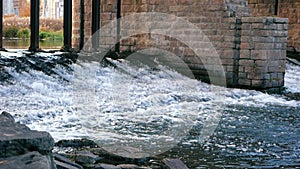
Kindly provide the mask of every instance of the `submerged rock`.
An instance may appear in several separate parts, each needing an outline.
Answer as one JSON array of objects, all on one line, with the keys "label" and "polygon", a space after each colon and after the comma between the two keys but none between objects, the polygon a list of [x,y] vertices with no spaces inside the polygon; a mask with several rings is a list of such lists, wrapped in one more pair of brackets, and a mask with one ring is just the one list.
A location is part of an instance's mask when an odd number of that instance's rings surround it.
[{"label": "submerged rock", "polygon": [[[151,159],[148,157],[144,157],[142,158],[137,156],[134,158],[127,157],[114,154],[108,151],[103,148],[92,148],[90,151],[94,154],[99,156],[100,157],[104,158],[100,160],[103,163],[116,164],[114,165],[127,163],[141,165],[146,163]],[[131,153],[129,148],[127,147],[122,147],[125,148],[121,150],[129,150],[128,151],[129,155]],[[121,149],[121,147],[119,148]]]},{"label": "submerged rock", "polygon": [[292,100],[300,100],[300,93],[284,93],[285,96]]}]

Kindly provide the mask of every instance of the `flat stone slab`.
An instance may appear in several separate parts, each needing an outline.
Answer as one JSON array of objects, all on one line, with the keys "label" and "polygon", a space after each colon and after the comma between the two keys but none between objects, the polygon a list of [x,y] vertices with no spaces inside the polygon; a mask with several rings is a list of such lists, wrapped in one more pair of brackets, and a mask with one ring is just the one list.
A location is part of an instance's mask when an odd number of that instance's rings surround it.
[{"label": "flat stone slab", "polygon": [[61,155],[57,154],[53,154],[55,160],[54,161],[56,164],[57,165],[57,169],[70,169],[74,168],[79,169],[83,169],[83,167],[76,163]]},{"label": "flat stone slab", "polygon": [[95,164],[97,160],[99,157],[88,151],[77,151],[76,154],[75,161],[81,164]]},{"label": "flat stone slab", "polygon": [[181,160],[177,159],[163,159],[163,163],[167,166],[168,166],[169,169],[188,169],[188,168]]},{"label": "flat stone slab", "polygon": [[55,160],[54,161],[56,165],[57,169],[82,169],[82,167],[80,168],[74,166],[69,164],[65,163]]},{"label": "flat stone slab", "polygon": [[4,158],[21,155],[27,153],[27,152],[36,151],[42,154],[46,154],[50,153],[54,146],[54,140],[50,134],[46,132],[43,132],[31,130],[26,126],[22,124],[18,123],[16,123],[14,119],[10,114],[6,112],[2,112],[0,116],[0,158]]}]

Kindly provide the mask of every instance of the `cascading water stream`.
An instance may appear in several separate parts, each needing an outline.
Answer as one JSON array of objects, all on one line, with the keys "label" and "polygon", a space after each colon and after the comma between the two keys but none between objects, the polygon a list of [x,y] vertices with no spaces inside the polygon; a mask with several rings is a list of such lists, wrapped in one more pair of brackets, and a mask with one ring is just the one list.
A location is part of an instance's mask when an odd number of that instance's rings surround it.
[{"label": "cascading water stream", "polygon": [[[63,139],[86,138],[96,139],[102,145],[108,145],[112,142],[121,144],[131,139],[135,141],[145,142],[147,145],[140,145],[146,149],[148,144],[154,145],[164,141],[167,145],[174,141],[179,144],[169,152],[174,156],[182,156],[193,167],[258,167],[291,167],[300,166],[300,120],[300,101],[291,99],[281,94],[267,94],[259,91],[221,88],[224,99],[220,103],[210,85],[184,76],[162,65],[158,65],[155,70],[147,66],[131,66],[128,61],[111,61],[118,66],[122,68],[126,73],[112,67],[103,67],[99,62],[88,62],[78,61],[72,64],[61,64],[62,57],[58,54],[46,54],[40,53],[31,58],[25,57],[22,52],[12,54],[2,52],[0,61],[2,81],[0,87],[0,111],[11,112],[18,121],[27,125],[32,129],[49,131],[56,141]],[[286,92],[293,93],[300,93],[300,67],[288,62],[285,82]],[[213,116],[216,110],[220,111],[222,116],[212,136],[204,143],[199,143],[201,131],[204,127],[204,121]],[[83,82],[78,86],[84,88],[92,87],[92,93],[91,102],[96,107],[78,106],[80,102],[75,98],[82,93],[74,92],[74,83],[77,79]],[[95,74],[88,74],[82,79],[74,77],[74,69],[80,72],[88,72],[95,71]],[[191,129],[187,131],[180,131],[183,127]],[[82,112],[86,114],[78,114],[78,108]]]}]

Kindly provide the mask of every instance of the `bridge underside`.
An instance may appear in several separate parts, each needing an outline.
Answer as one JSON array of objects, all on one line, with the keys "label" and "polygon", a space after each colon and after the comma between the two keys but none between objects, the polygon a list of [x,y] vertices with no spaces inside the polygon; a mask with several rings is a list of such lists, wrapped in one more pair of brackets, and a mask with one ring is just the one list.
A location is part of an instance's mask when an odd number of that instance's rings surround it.
[{"label": "bridge underside", "polygon": [[[288,20],[284,18],[266,17],[251,17],[246,0],[232,1],[226,0],[196,1],[192,0],[170,1],[153,1],[149,2],[128,0],[121,0],[114,1],[100,0],[100,4],[95,2],[95,0],[86,0],[83,4],[82,0],[74,0],[73,27],[73,47],[87,51],[107,50],[110,49],[117,51],[128,51],[135,52],[141,50],[152,48],[158,48],[172,53],[186,63],[192,71],[196,78],[207,80],[225,75],[226,85],[232,87],[242,87],[260,89],[275,88],[282,87],[284,83],[285,66],[287,39],[288,34],[287,27]],[[167,20],[160,20],[153,15],[151,20],[148,18],[140,19],[137,14],[145,14],[145,12],[154,12],[168,14],[170,18]],[[199,29],[202,36],[199,37],[199,32],[191,31],[189,24],[178,25],[178,20],[190,23]],[[101,30],[97,35],[96,30],[98,22]],[[116,18],[121,16],[121,22],[116,22]],[[132,15],[138,16],[127,20]],[[101,10],[96,7],[92,4],[97,4]],[[92,38],[92,43],[88,40]]]}]

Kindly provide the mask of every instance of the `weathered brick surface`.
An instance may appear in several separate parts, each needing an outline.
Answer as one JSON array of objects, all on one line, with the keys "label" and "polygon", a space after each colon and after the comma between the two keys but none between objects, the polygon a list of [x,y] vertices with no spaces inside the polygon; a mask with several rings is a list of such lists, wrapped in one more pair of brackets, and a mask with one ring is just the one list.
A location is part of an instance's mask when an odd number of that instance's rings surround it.
[{"label": "weathered brick surface", "polygon": [[[280,0],[278,6],[278,11],[277,15],[278,17],[287,18],[289,19],[289,24],[288,26],[286,25],[285,29],[289,28],[288,37],[288,50],[292,50],[291,51],[295,50],[299,52],[300,52],[300,0]],[[275,9],[274,0],[248,0],[248,1],[252,16],[274,16],[275,12]]]},{"label": "weathered brick surface", "polygon": [[[123,18],[131,17],[131,14],[147,12],[156,12],[169,14],[168,20],[162,20],[163,17],[144,18],[139,20],[138,17],[133,17],[130,22],[125,22],[121,21],[121,50],[128,50],[135,51],[150,48],[158,48],[166,50],[176,55],[184,61],[191,69],[196,77],[204,79],[221,76],[224,69],[228,86],[258,88],[264,88],[279,87],[283,85],[284,67],[285,53],[287,41],[287,19],[282,18],[262,17],[250,17],[250,12],[248,5],[255,9],[254,3],[259,3],[259,0],[220,0],[203,0],[199,1],[191,0],[122,0],[121,10],[121,14]],[[101,0],[101,16],[100,14],[101,27],[104,27],[116,20],[116,0]],[[92,0],[85,0],[84,33],[86,43],[91,36],[92,16]],[[105,29],[100,34],[100,47],[112,49],[116,42],[116,29]],[[80,21],[80,16],[76,11],[80,10],[79,0],[74,0],[74,7],[75,15],[73,23],[75,35],[73,41],[74,46],[77,47],[79,37],[77,34]],[[195,31],[187,22],[192,24],[198,29]],[[177,16],[186,22],[179,22]],[[256,12],[267,13],[266,11],[258,11]],[[213,49],[217,52],[217,56],[214,54]],[[196,45],[198,49],[192,50]],[[201,59],[196,54],[201,54]],[[168,34],[175,36],[168,36]]]},{"label": "weathered brick surface", "polygon": [[263,88],[275,87],[279,87],[283,85],[283,79],[285,71],[285,62],[286,56],[285,47],[287,43],[287,31],[286,27],[287,23],[287,19],[277,18],[273,18],[249,17],[247,18],[242,18],[241,43],[241,50],[239,64],[239,73],[240,75],[239,80],[245,84],[250,83],[251,86],[259,88],[263,86]]},{"label": "weathered brick surface", "polygon": [[248,0],[248,4],[251,11],[252,16],[270,16],[274,15],[275,11],[274,0]]},{"label": "weathered brick surface", "polygon": [[74,0],[73,3],[74,3],[73,5],[73,9],[71,10],[75,11],[73,13],[73,17],[72,15],[73,19],[72,24],[73,24],[72,41],[72,45],[73,47],[78,49],[79,47],[79,45],[80,33],[78,32],[80,28],[80,0]]}]

